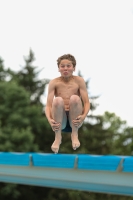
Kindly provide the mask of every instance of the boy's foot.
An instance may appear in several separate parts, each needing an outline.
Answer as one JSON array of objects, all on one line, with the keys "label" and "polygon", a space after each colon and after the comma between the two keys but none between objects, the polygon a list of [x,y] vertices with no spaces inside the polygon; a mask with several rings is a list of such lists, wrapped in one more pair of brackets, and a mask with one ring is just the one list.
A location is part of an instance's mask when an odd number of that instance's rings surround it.
[{"label": "boy's foot", "polygon": [[61,139],[55,139],[55,140],[52,145],[51,148],[54,153],[58,153],[61,142]]},{"label": "boy's foot", "polygon": [[71,134],[72,146],[74,150],[75,150],[80,147],[80,143],[78,139],[78,134],[77,133],[73,133]]}]

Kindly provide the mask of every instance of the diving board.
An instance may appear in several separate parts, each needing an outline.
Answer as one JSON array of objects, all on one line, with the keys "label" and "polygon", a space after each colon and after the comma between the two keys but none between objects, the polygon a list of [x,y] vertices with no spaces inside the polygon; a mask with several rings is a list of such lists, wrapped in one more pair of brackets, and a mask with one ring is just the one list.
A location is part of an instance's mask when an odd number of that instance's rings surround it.
[{"label": "diving board", "polygon": [[125,156],[103,155],[74,154],[58,154],[36,153],[20,153],[10,152],[12,153],[4,152],[0,152],[0,182],[14,183],[28,185],[68,189],[79,190],[93,192],[115,194],[120,195],[133,196],[133,156]]}]

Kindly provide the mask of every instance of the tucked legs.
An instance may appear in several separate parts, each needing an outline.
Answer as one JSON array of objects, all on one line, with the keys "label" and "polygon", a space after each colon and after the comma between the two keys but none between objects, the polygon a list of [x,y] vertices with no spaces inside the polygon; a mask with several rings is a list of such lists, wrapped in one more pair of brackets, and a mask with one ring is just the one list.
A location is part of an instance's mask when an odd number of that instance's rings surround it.
[{"label": "tucked legs", "polygon": [[[52,116],[55,122],[55,127],[53,127],[53,131],[55,132],[55,140],[52,145],[51,148],[53,152],[58,153],[60,144],[61,144],[61,138],[62,140],[61,134],[61,130],[65,128],[67,119],[65,112],[63,99],[61,97],[57,97],[53,100],[52,109]],[[58,126],[56,125],[59,124]]]},{"label": "tucked legs", "polygon": [[80,145],[80,143],[78,137],[78,129],[83,125],[72,121],[76,120],[77,117],[82,114],[83,106],[82,108],[82,103],[80,97],[76,95],[72,95],[70,99],[69,105],[70,103],[69,116],[69,121],[72,128],[72,135],[71,133],[72,145],[73,149],[76,150]]},{"label": "tucked legs", "polygon": [[[64,103],[63,99],[61,97],[57,97],[53,100],[52,107],[52,117],[54,121],[52,128],[55,133],[55,139],[51,147],[52,151],[56,153],[58,153],[61,142],[62,137],[61,134],[61,130],[65,128],[66,126],[67,121],[67,117],[65,112]],[[80,97],[76,95],[72,95],[70,98],[69,105],[69,121],[70,125],[72,128],[71,138],[72,142],[72,146],[75,151],[80,145],[80,143],[78,137],[78,130],[82,125],[83,121],[82,123],[79,123],[78,116],[82,115],[82,109],[83,111],[82,103]]]}]

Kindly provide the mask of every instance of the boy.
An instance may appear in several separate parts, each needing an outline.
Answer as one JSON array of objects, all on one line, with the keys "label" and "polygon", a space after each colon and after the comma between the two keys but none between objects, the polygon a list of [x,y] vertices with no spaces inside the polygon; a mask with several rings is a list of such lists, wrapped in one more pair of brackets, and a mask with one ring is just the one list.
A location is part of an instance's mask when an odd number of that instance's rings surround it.
[{"label": "boy", "polygon": [[65,54],[57,59],[57,63],[59,72],[60,72],[61,76],[54,79],[50,81],[48,91],[47,101],[45,109],[45,113],[48,120],[52,128],[52,129],[55,133],[55,140],[52,145],[51,148],[53,152],[58,153],[60,144],[61,144],[61,138],[62,140],[61,132],[71,132],[72,147],[75,151],[80,145],[80,143],[78,137],[78,130],[82,125],[84,120],[88,113],[90,108],[90,104],[87,91],[85,82],[82,77],[72,75],[75,70],[76,65],[76,61],[74,57],[70,54]]}]

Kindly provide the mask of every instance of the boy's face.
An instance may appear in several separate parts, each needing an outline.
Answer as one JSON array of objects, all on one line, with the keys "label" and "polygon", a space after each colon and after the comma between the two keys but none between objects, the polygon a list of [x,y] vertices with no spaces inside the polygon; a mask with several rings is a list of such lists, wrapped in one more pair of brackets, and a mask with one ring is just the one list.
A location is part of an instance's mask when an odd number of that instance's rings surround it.
[{"label": "boy's face", "polygon": [[61,61],[59,65],[59,72],[60,72],[62,77],[66,78],[70,77],[73,73],[74,70],[75,72],[75,68],[70,60],[66,59],[65,59],[61,60]]}]

